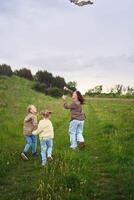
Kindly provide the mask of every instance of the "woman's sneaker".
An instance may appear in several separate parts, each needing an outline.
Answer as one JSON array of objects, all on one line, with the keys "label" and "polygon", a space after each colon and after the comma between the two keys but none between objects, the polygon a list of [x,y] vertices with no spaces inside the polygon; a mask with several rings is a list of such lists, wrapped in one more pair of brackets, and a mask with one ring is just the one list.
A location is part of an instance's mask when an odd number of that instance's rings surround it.
[{"label": "woman's sneaker", "polygon": [[76,151],[77,149],[77,147],[70,147],[71,150]]},{"label": "woman's sneaker", "polygon": [[24,154],[26,153],[21,153],[21,158],[26,161],[28,160],[28,157]]},{"label": "woman's sneaker", "polygon": [[85,148],[85,143],[83,142],[79,142],[79,148],[81,149]]},{"label": "woman's sneaker", "polygon": [[47,161],[45,160],[42,161],[42,166],[43,166],[47,165]]}]

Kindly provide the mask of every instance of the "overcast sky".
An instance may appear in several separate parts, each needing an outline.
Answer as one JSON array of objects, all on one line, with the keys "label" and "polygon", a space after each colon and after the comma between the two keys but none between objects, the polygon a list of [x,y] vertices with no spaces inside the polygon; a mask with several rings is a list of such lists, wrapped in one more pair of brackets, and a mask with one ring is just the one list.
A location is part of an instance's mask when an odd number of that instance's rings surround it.
[{"label": "overcast sky", "polygon": [[10,64],[13,69],[25,67],[30,68],[34,74],[38,69],[47,70],[55,75],[59,75],[65,77],[66,81],[76,81],[78,84],[78,88],[83,92],[92,87],[99,84],[103,84],[107,89],[116,84],[121,84],[134,86],[134,0],[95,0],[93,5],[81,7],[76,6],[67,0],[0,0],[0,63]]}]

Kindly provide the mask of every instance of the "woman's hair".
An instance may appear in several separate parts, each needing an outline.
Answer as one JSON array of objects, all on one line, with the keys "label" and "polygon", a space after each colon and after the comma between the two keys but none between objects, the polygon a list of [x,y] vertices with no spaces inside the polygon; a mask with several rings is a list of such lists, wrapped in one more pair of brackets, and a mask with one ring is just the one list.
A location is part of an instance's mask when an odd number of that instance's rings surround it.
[{"label": "woman's hair", "polygon": [[82,95],[79,91],[76,91],[77,96],[79,101],[80,101],[81,104],[84,104],[84,100],[85,101]]}]

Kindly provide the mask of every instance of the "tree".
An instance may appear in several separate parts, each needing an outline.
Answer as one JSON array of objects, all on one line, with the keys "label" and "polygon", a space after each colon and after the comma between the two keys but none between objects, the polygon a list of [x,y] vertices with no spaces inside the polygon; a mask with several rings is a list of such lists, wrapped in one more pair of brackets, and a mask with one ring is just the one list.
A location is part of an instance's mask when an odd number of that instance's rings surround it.
[{"label": "tree", "polygon": [[76,90],[77,84],[75,81],[71,81],[67,83],[67,87],[73,91],[76,91],[77,89]]},{"label": "tree", "polygon": [[36,81],[37,81],[41,83],[45,83],[47,88],[51,87],[52,85],[53,79],[53,75],[50,73],[46,71],[38,71],[35,76]]},{"label": "tree", "polygon": [[128,85],[126,95],[129,96],[134,96],[134,88],[129,86]]},{"label": "tree", "polygon": [[124,90],[124,89],[123,85],[118,84],[116,85],[112,88],[111,89],[109,95],[113,96],[114,97],[122,95],[122,94]]},{"label": "tree", "polygon": [[29,80],[33,80],[33,76],[32,75],[31,70],[24,68],[23,68],[19,70],[15,70],[14,73],[16,75],[20,77],[22,77]]},{"label": "tree", "polygon": [[103,86],[101,85],[97,85],[99,86],[95,86],[93,89],[94,93],[97,94],[101,94],[102,92]]},{"label": "tree", "polygon": [[118,84],[114,86],[116,87],[115,88],[116,94],[121,95],[123,90],[123,85]]},{"label": "tree", "polygon": [[66,84],[65,80],[63,80],[65,79],[59,76],[57,76],[53,78],[52,86],[55,87],[59,87],[57,88],[63,89],[63,88]]},{"label": "tree", "polygon": [[95,88],[89,89],[86,93],[86,95],[92,96],[99,95],[102,93],[103,87],[102,85],[98,85],[98,86],[93,87]]},{"label": "tree", "polygon": [[63,95],[63,91],[60,89],[56,87],[52,87],[48,89],[48,95],[53,96],[51,97],[56,97],[57,98],[62,96]]},{"label": "tree", "polygon": [[116,96],[116,91],[115,87],[113,87],[110,89],[109,96],[114,97]]},{"label": "tree", "polygon": [[85,95],[94,96],[94,93],[93,89],[89,89],[85,94]]},{"label": "tree", "polygon": [[1,64],[3,65],[0,65],[0,75],[3,75],[11,77],[13,74],[12,70],[10,66],[5,64]]}]

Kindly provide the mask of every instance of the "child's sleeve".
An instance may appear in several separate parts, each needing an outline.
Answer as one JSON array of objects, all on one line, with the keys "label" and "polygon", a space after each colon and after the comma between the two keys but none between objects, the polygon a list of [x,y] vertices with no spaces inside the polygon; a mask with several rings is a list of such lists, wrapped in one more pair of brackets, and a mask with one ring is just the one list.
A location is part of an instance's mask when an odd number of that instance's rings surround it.
[{"label": "child's sleeve", "polygon": [[37,117],[35,117],[37,116],[33,117],[33,122],[32,120],[33,126],[33,130],[36,130],[38,126]]},{"label": "child's sleeve", "polygon": [[49,127],[50,129],[52,139],[53,137],[54,139],[54,128],[52,122],[50,121]]},{"label": "child's sleeve", "polygon": [[42,131],[42,126],[41,122],[39,122],[38,127],[37,129],[32,132],[33,135],[37,135],[40,134],[43,130]]}]

